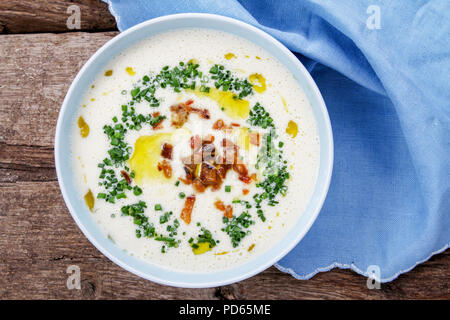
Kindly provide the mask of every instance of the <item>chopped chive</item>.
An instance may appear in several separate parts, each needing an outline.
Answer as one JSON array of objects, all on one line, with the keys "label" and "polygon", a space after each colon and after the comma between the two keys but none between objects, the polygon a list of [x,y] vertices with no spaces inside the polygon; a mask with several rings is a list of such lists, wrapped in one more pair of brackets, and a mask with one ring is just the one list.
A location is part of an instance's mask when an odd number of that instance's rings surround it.
[{"label": "chopped chive", "polygon": [[116,197],[118,199],[126,198],[126,194],[124,193],[119,193],[121,194],[117,194]]}]

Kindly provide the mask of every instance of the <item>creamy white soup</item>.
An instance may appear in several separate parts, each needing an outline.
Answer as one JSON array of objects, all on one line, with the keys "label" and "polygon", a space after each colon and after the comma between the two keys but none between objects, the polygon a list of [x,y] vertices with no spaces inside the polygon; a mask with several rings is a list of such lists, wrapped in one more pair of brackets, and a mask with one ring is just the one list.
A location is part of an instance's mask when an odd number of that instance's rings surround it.
[{"label": "creamy white soup", "polygon": [[316,123],[308,100],[292,74],[278,61],[263,49],[244,39],[227,33],[206,29],[182,29],[156,35],[140,42],[115,57],[96,78],[83,97],[73,129],[72,146],[74,175],[79,187],[80,196],[107,238],[131,255],[169,269],[197,272],[207,272],[229,268],[246,262],[267,251],[282,238],[297,221],[307,205],[316,181],[319,159],[319,141]]}]

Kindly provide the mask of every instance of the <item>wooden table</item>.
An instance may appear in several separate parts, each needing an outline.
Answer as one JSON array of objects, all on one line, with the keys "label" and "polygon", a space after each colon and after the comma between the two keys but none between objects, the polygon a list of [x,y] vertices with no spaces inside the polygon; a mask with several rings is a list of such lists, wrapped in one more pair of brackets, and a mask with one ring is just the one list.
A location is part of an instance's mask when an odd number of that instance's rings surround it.
[{"label": "wooden table", "polygon": [[[62,198],[56,178],[53,154],[53,140],[57,116],[63,99],[73,78],[91,54],[118,33],[114,21],[105,4],[97,0],[59,1],[8,0],[0,2],[0,248],[0,299],[122,299],[130,298],[155,299],[428,299],[432,298],[449,299],[450,250],[439,254],[392,282],[382,285],[380,290],[367,290],[365,278],[351,271],[337,269],[317,275],[309,281],[297,280],[273,267],[252,278],[232,285],[206,289],[182,289],[163,286],[142,279],[122,269],[103,256],[82,234],[71,217]],[[66,268],[71,265],[78,265],[81,270],[81,290],[68,290]],[[74,4],[81,8],[81,30],[68,30],[66,24],[68,16],[67,7]]]}]

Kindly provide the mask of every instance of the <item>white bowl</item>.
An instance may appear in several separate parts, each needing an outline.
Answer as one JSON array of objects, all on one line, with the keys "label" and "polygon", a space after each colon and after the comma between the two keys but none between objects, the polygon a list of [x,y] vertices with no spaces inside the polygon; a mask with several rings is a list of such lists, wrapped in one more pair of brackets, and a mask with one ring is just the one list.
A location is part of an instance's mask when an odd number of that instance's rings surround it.
[{"label": "white bowl", "polygon": [[[60,111],[55,134],[55,162],[58,179],[65,202],[74,220],[85,235],[104,255],[123,268],[143,278],[167,285],[183,287],[211,287],[225,285],[248,278],[270,267],[290,251],[305,235],[315,220],[321,208],[327,193],[331,178],[333,162],[333,141],[330,121],[324,101],[315,83],[308,72],[297,58],[279,42],[266,33],[252,26],[237,20],[217,15],[190,13],[165,16],[144,22],[122,33],[109,41],[90,58],[77,75],[69,89]],[[310,103],[317,123],[320,141],[320,159],[318,177],[312,195],[306,208],[290,231],[269,250],[246,263],[226,270],[206,273],[195,273],[169,270],[143,261],[128,254],[108,240],[90,214],[77,190],[71,164],[71,131],[81,99],[91,83],[113,57],[139,41],[156,34],[178,28],[206,28],[227,32],[245,38],[266,50],[281,62],[294,76],[304,91]]]}]

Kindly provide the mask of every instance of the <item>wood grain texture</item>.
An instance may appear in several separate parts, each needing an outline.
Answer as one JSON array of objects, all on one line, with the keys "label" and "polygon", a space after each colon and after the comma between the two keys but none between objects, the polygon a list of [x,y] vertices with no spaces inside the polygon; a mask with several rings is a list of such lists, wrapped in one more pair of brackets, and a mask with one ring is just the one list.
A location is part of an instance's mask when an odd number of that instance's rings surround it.
[{"label": "wood grain texture", "polygon": [[[224,287],[204,289],[184,289],[162,286],[142,279],[122,269],[103,256],[82,234],[71,217],[63,201],[56,179],[53,157],[53,137],[59,109],[70,83],[83,64],[94,51],[117,33],[114,32],[100,33],[74,33],[0,36],[0,248],[0,299],[7,299],[198,299],[450,299],[450,250],[438,255],[390,283],[382,284],[381,290],[369,290],[366,286],[366,279],[348,270],[335,270],[317,275],[309,281],[297,280],[273,267],[247,280]],[[81,290],[68,290],[66,286],[66,268],[71,265],[80,266],[82,281]]]},{"label": "wood grain texture", "polygon": [[107,4],[99,0],[4,0],[0,2],[0,33],[6,34],[17,33],[48,32],[63,32],[74,31],[67,28],[67,20],[71,14],[67,12],[67,8],[72,5],[77,5],[80,9],[81,25],[80,31],[97,31],[116,30],[116,25],[115,20],[108,10]]}]

